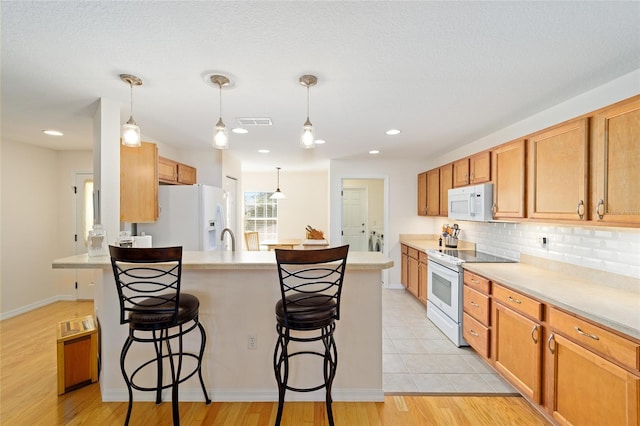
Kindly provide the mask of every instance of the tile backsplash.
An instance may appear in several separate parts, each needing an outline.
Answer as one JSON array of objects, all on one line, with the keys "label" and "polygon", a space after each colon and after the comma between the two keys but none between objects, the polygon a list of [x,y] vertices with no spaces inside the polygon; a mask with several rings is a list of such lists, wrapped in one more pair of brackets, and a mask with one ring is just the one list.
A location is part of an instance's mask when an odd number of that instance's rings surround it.
[{"label": "tile backsplash", "polygon": [[[475,243],[478,250],[501,256],[519,260],[520,253],[633,277],[640,278],[640,229],[626,228],[574,226],[540,223],[516,223],[496,222],[492,223],[460,222],[461,231],[460,238]],[[547,237],[547,248],[542,248],[538,241],[540,237]]]}]

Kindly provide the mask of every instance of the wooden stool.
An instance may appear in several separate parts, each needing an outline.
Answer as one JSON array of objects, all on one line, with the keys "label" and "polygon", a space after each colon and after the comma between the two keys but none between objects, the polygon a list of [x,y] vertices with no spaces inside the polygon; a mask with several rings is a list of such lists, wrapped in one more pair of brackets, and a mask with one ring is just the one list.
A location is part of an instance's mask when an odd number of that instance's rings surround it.
[{"label": "wooden stool", "polygon": [[57,331],[57,353],[58,375],[58,391],[59,395],[91,383],[95,383],[98,379],[98,348],[97,329],[92,315],[60,322]]}]

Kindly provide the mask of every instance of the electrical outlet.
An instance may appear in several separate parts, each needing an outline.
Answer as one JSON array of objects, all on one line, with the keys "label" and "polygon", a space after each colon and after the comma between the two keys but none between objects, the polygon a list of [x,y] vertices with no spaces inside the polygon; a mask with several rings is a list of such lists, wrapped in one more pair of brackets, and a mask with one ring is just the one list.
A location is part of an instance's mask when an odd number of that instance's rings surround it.
[{"label": "electrical outlet", "polygon": [[544,236],[539,236],[537,240],[538,240],[538,243],[541,248],[548,248],[548,241],[549,243],[548,237]]},{"label": "electrical outlet", "polygon": [[257,336],[253,334],[249,334],[248,336],[247,343],[247,348],[250,350],[256,350],[257,348]]}]

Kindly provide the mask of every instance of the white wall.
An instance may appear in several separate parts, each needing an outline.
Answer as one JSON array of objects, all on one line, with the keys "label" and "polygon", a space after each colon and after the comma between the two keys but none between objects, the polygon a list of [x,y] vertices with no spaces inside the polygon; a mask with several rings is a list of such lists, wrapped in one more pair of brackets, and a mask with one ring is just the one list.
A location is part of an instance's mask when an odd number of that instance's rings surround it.
[{"label": "white wall", "polygon": [[73,299],[74,295],[75,274],[71,271],[54,271],[51,267],[52,260],[75,254],[74,236],[75,232],[74,213],[75,204],[72,188],[74,181],[74,172],[92,172],[92,151],[56,151],[27,144],[3,140],[2,145],[2,234],[1,238],[2,252],[2,279],[0,288],[1,302],[0,317],[5,318],[60,299]]},{"label": "white wall", "polygon": [[[306,234],[305,227],[309,225],[324,232],[325,238],[330,239],[329,225],[328,184],[328,171],[313,171],[307,172],[280,170],[280,188],[287,198],[278,201],[278,239],[304,239]],[[277,181],[277,174],[275,169],[271,172],[242,172],[242,193],[255,191],[266,192],[275,192]],[[242,216],[238,219],[242,220]]]}]

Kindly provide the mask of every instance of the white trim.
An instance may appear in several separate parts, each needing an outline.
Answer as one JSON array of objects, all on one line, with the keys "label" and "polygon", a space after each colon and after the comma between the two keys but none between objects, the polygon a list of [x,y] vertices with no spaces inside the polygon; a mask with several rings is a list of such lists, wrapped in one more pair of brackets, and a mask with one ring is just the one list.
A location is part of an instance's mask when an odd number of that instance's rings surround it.
[{"label": "white trim", "polygon": [[[278,401],[278,393],[277,389],[226,390],[213,391],[210,389],[206,390],[213,402],[271,402]],[[384,402],[384,389],[343,389],[332,391],[332,401]],[[286,393],[285,401],[312,401],[325,402],[325,393],[322,389],[317,391],[304,393],[290,391]],[[126,390],[105,389],[101,388],[102,402],[128,402],[128,394]],[[179,391],[179,398],[180,402],[204,402],[204,396],[199,388],[186,391]],[[155,401],[155,392],[146,392],[134,391],[133,402],[148,402]],[[171,390],[164,390],[162,397],[162,401],[171,401]]]},{"label": "white trim", "polygon": [[75,297],[72,295],[58,295],[41,301],[35,302],[25,306],[0,314],[0,321],[14,317],[22,314],[42,307],[58,301],[75,301]]}]

